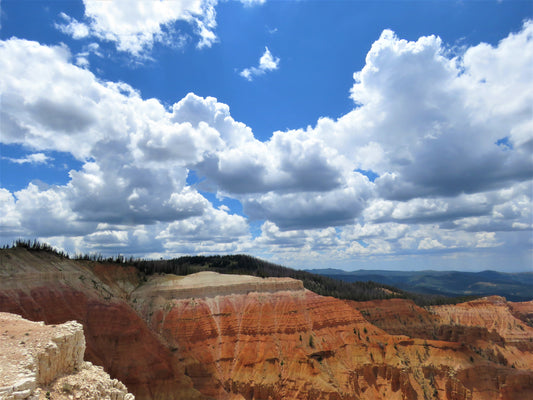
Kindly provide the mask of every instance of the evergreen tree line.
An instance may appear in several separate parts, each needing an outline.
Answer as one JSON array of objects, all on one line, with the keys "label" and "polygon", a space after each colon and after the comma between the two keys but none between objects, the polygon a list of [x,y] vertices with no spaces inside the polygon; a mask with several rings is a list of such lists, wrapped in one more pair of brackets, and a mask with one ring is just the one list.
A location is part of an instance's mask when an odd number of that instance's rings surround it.
[{"label": "evergreen tree line", "polygon": [[62,251],[57,250],[50,245],[46,243],[42,243],[37,240],[30,240],[18,239],[11,245],[6,245],[2,246],[2,249],[19,248],[24,248],[30,251],[38,251],[50,253],[60,257],[69,259],[69,254]]},{"label": "evergreen tree line", "polygon": [[102,263],[118,263],[120,264],[127,263],[131,264],[135,262],[139,262],[141,260],[131,257],[127,258],[121,255],[106,257],[100,254],[77,254],[72,257],[67,253],[59,250],[46,243],[39,242],[38,240],[18,239],[11,245],[3,245],[1,249],[19,248],[23,248],[29,251],[36,251],[45,252],[67,259],[91,261]]}]

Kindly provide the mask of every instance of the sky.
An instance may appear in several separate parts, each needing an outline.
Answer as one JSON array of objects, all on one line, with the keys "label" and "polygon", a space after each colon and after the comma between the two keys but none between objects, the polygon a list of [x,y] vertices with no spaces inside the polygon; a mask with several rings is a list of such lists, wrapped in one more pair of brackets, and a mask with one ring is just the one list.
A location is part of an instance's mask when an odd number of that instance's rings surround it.
[{"label": "sky", "polygon": [[155,258],[197,254],[249,254],[294,268],[400,269],[533,271],[533,1],[362,1],[280,0],[68,1],[0,0],[0,244],[9,244],[18,238],[37,239],[68,252]]}]

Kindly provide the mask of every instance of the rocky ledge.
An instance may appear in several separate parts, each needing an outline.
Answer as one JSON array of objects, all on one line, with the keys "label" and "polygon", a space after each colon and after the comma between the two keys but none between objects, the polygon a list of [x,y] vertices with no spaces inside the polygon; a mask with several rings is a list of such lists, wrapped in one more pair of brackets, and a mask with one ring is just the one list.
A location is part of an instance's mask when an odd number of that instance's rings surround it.
[{"label": "rocky ledge", "polygon": [[0,312],[0,399],[29,399],[36,400],[53,398],[58,400],[85,399],[135,400],[120,381],[111,379],[103,369],[83,360],[85,349],[85,341],[82,325],[73,321],[58,325],[46,325],[42,322],[27,321],[18,315]]},{"label": "rocky ledge", "polygon": [[252,276],[238,275],[227,275],[209,271],[205,271],[185,276],[178,276],[170,274],[156,276],[152,276],[148,282],[132,293],[132,297],[145,297],[150,295],[175,300],[195,298],[204,298],[229,295],[246,294],[254,292],[263,293],[272,293],[282,291],[303,291],[304,287],[302,281],[289,278],[261,278]]}]

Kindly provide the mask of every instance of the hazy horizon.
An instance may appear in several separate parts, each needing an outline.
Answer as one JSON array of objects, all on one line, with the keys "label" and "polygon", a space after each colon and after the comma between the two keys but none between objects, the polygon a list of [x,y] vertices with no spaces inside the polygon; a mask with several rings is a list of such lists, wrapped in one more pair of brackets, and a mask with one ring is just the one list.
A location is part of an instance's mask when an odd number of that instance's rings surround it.
[{"label": "hazy horizon", "polygon": [[37,239],[69,253],[95,253],[158,259],[200,254],[248,254],[297,269],[325,268],[383,270],[533,271],[533,9],[531,1],[416,1],[412,2],[320,1],[281,2],[266,0],[218,1],[105,2],[97,1],[43,2],[4,0],[0,3],[0,245],[20,238]]}]

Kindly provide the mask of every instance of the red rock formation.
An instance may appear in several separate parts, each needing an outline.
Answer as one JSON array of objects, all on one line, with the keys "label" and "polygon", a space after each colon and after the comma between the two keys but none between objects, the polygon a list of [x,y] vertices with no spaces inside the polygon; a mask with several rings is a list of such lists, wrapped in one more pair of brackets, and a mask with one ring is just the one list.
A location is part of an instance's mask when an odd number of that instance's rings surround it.
[{"label": "red rock formation", "polygon": [[[505,301],[502,297],[493,296],[460,304],[430,307],[427,310],[416,306],[410,301],[400,299],[363,302],[348,302],[352,307],[359,309],[368,320],[389,333],[407,335],[412,337],[433,338],[459,343],[474,355],[470,356],[476,365],[456,371],[456,377],[463,383],[459,386],[452,381],[448,382],[447,396],[463,396],[465,388],[477,398],[487,399],[500,398],[510,399],[527,398],[533,387],[531,372],[533,368],[533,329],[525,324],[533,314],[533,302],[513,303]],[[516,369],[526,370],[517,373]]]},{"label": "red rock formation", "polygon": [[76,319],[84,325],[88,346],[87,357],[124,382],[139,399],[213,398],[218,399],[325,399],[332,400],[371,399],[433,399],[450,400],[521,399],[533,392],[533,353],[527,344],[533,337],[532,329],[513,315],[526,314],[526,306],[513,306],[501,299],[495,298],[453,306],[446,306],[424,309],[402,300],[356,303],[320,296],[303,289],[299,281],[216,275],[207,273],[185,277],[162,275],[142,280],[135,270],[120,266],[70,261],[45,253],[34,254],[22,249],[0,252],[0,310],[18,313],[29,319],[59,322]]},{"label": "red rock formation", "polygon": [[[359,302],[348,301],[349,305],[360,311],[368,321],[384,330],[389,334],[400,335],[406,335],[410,337],[434,340],[439,340],[473,344],[482,340],[494,343],[503,344],[504,340],[496,331],[490,330],[484,325],[467,325],[451,323],[447,320],[443,320],[436,312],[417,306],[412,300],[396,299]],[[453,311],[455,306],[451,306]]]},{"label": "red rock formation", "polygon": [[528,326],[533,327],[533,301],[527,301],[529,302],[524,302],[508,303],[510,309],[514,316],[522,321],[528,325]]},{"label": "red rock formation", "polygon": [[503,297],[497,296],[491,296],[456,305],[431,306],[430,310],[437,315],[445,323],[452,325],[483,327],[490,331],[495,331],[508,342],[517,342],[528,340],[533,336],[533,328],[526,325],[525,323],[514,316],[508,302]]},{"label": "red rock formation", "polygon": [[[127,302],[122,299],[123,292],[119,288],[105,285],[87,264],[59,258],[44,252],[33,253],[23,249],[14,249],[0,254],[1,275],[0,284],[0,311],[15,313],[34,321],[43,321],[48,324],[57,324],[72,320],[80,322],[84,327],[87,342],[86,359],[98,365],[103,365],[106,371],[114,378],[121,380],[138,399],[203,398],[200,394],[192,388],[192,382],[184,374],[171,350],[152,332]],[[113,268],[118,277],[123,276],[125,271],[119,266],[105,266],[108,275]],[[102,266],[96,266],[95,271],[101,270]]]},{"label": "red rock formation", "polygon": [[[530,387],[531,373],[525,373],[516,390],[509,386],[510,379],[518,379],[515,370],[502,364],[506,359],[499,360],[494,346],[480,349],[450,339],[482,334],[472,342],[495,340],[504,343],[498,333],[489,333],[486,327],[461,326],[456,330],[447,331],[448,327],[437,314],[416,306],[412,302],[401,300],[355,303],[320,296],[305,290],[257,292],[215,296],[216,290],[211,286],[203,293],[198,289],[192,298],[183,298],[182,291],[190,292],[190,285],[167,276],[150,279],[140,290],[132,293],[138,311],[150,324],[176,351],[196,387],[204,394],[218,399],[243,398],[300,399],[399,399],[430,398],[453,399],[486,399],[485,393],[510,393],[514,395]],[[406,333],[413,333],[421,327],[424,333],[414,337],[441,336],[448,340],[410,339]],[[476,386],[474,365],[485,365],[483,376],[479,375],[480,385]],[[380,321],[382,330],[369,323],[356,308],[361,309],[365,317],[375,322]],[[223,288],[223,277],[215,277]],[[192,283],[195,275],[185,279]],[[385,333],[388,328],[396,335]]]},{"label": "red rock formation", "polygon": [[439,325],[440,319],[436,316],[425,309],[416,305],[413,301],[401,299],[391,299],[389,300],[379,300],[359,302],[351,301],[347,301],[348,305],[361,312],[364,317],[370,322],[390,334],[397,335],[406,335],[412,337],[427,339],[435,339],[439,338],[435,334],[436,327]]}]

